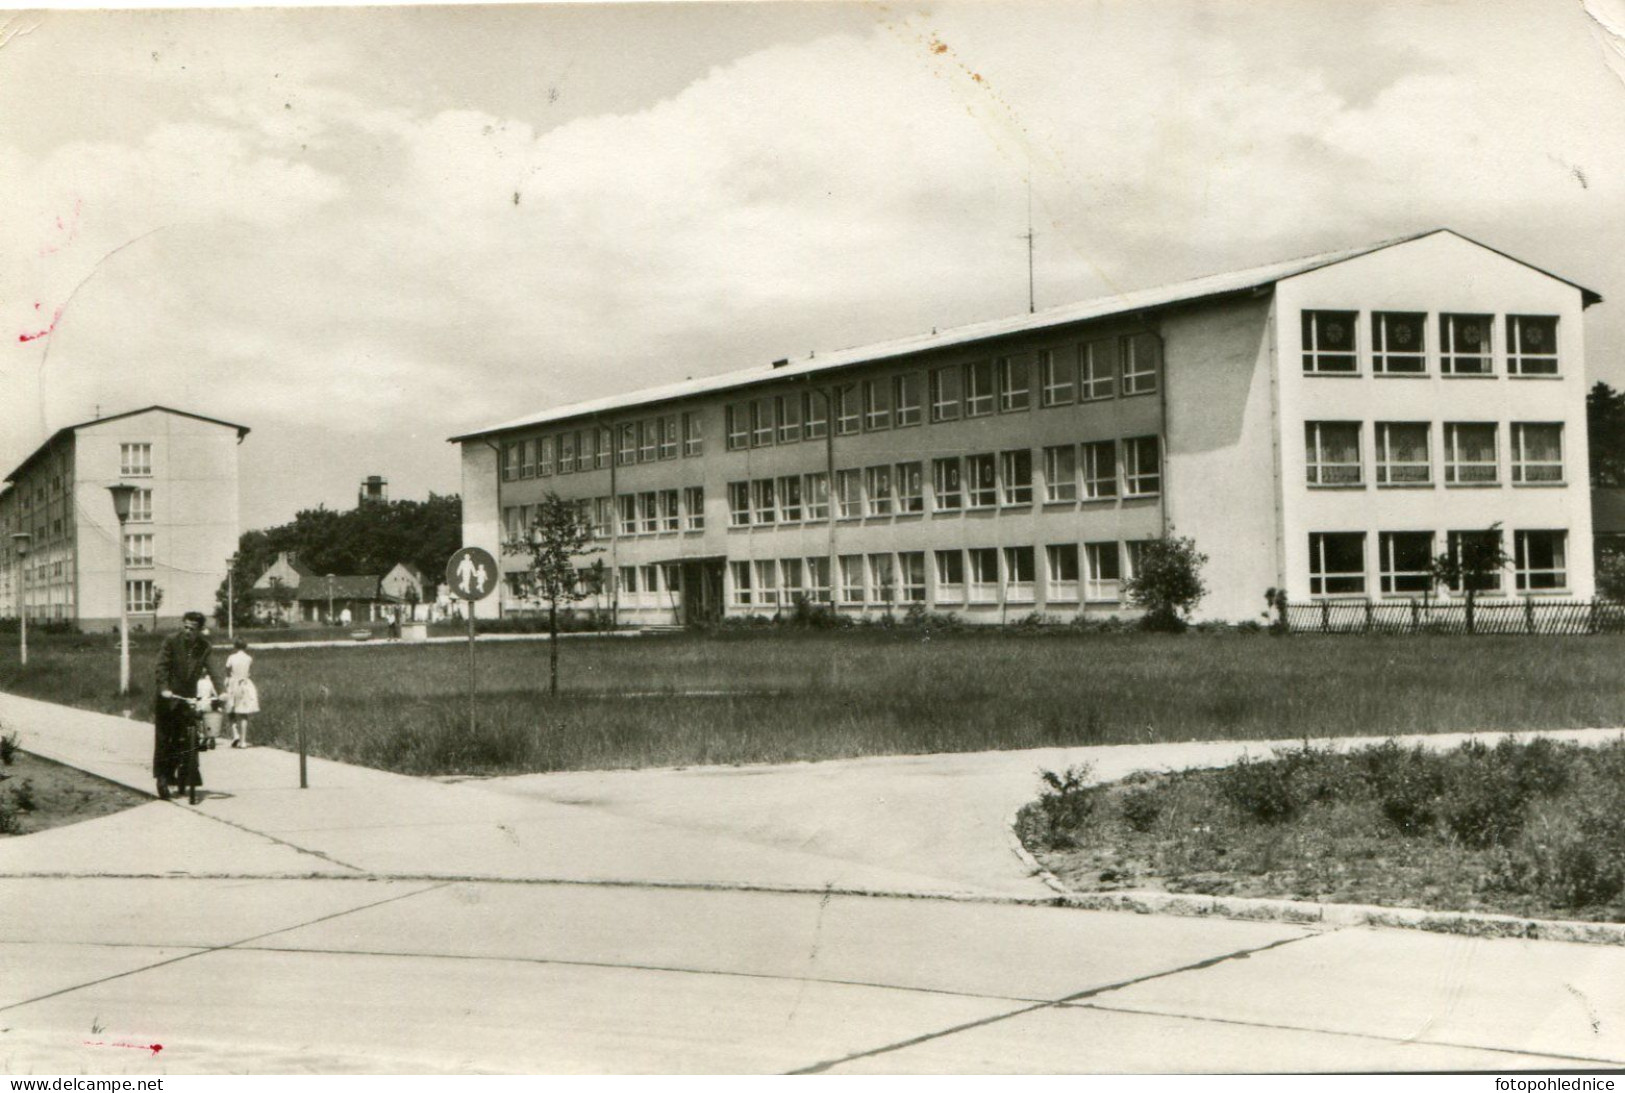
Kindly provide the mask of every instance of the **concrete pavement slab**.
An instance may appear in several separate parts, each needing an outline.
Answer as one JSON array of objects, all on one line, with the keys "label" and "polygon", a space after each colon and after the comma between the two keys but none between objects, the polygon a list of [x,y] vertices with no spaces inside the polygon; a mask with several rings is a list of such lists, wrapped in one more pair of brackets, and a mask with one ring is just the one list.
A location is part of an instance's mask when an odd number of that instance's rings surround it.
[{"label": "concrete pavement slab", "polygon": [[1309,935],[1305,928],[1277,924],[1143,917],[1055,908],[800,894],[461,883],[277,935],[258,946],[308,950],[341,950],[594,963],[801,978],[1021,999],[1054,999]]},{"label": "concrete pavement slab", "polygon": [[1575,1062],[1561,1058],[1264,1027],[1253,1025],[1112,1012],[1077,1006],[1050,1007],[831,1066],[828,1073],[847,1074],[1174,1073],[1495,1071],[1574,1068]]},{"label": "concrete pavement slab", "polygon": [[[124,944],[74,944],[0,941],[0,966],[5,972],[0,977],[0,1011],[66,990],[144,969],[203,951],[199,948]],[[88,1022],[80,1031],[89,1036],[92,1026]],[[0,1027],[9,1021],[0,1015]],[[4,1046],[5,1040],[0,1035],[0,1051]]]},{"label": "concrete pavement slab", "polygon": [[[7,1011],[6,1020],[31,1066],[62,1072],[132,1068],[184,1073],[254,1068],[268,1055],[284,1060],[288,1071],[636,1073],[780,1072],[996,1015],[1010,1006],[999,1000],[801,981],[612,968],[568,967],[512,961],[221,950]],[[93,1019],[124,1042],[164,1044],[157,1060],[120,1057],[82,1043]]]},{"label": "concrete pavement slab", "polygon": [[1625,1063],[1625,949],[1567,943],[1479,938],[1355,928],[1332,933],[1192,974],[1168,977],[1110,992],[1092,1000],[1115,1009],[1244,1021],[1259,1025],[1371,1035],[1397,1040],[1485,1047]]}]

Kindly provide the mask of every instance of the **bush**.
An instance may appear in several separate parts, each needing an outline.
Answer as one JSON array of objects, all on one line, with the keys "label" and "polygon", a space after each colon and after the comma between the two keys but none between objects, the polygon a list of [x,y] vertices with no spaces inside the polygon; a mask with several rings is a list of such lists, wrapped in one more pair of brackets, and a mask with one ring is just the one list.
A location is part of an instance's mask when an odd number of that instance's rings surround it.
[{"label": "bush", "polygon": [[20,749],[20,738],[16,732],[0,733],[0,765],[9,766],[13,764]]},{"label": "bush", "polygon": [[14,804],[19,811],[27,812],[34,811],[37,806],[36,793],[32,779],[25,777],[21,783],[13,787],[11,791]]},{"label": "bush", "polygon": [[1039,772],[1045,787],[1036,801],[1022,809],[1019,817],[1023,831],[1023,841],[1030,841],[1043,848],[1055,850],[1072,849],[1078,845],[1076,834],[1089,822],[1094,810],[1097,792],[1087,784],[1093,769],[1086,762],[1072,767],[1060,774],[1047,770]]},{"label": "bush", "polygon": [[1277,824],[1290,820],[1300,813],[1305,803],[1296,776],[1295,764],[1281,761],[1259,761],[1244,756],[1239,762],[1218,772],[1216,776],[1220,796],[1243,816],[1255,822]]},{"label": "bush", "polygon": [[1188,625],[1186,617],[1207,592],[1199,572],[1209,559],[1197,550],[1193,538],[1170,537],[1146,542],[1141,549],[1134,576],[1123,582],[1123,591],[1132,603],[1146,610],[1141,626],[1151,630],[1180,632]]},{"label": "bush", "polygon": [[1131,830],[1140,833],[1147,833],[1152,830],[1161,815],[1163,806],[1161,796],[1154,790],[1142,787],[1136,787],[1125,792],[1120,798],[1119,805],[1123,820]]}]

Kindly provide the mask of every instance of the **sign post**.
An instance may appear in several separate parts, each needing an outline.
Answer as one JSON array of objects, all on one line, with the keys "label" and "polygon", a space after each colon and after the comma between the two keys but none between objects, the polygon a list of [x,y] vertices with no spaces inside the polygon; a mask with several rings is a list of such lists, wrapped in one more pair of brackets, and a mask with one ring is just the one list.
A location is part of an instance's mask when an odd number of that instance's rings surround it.
[{"label": "sign post", "polygon": [[471,736],[475,728],[476,667],[475,662],[475,603],[489,595],[495,589],[499,573],[496,561],[490,553],[478,547],[464,547],[455,552],[448,561],[445,576],[447,585],[455,596],[466,602],[468,614],[469,711],[469,729]]}]

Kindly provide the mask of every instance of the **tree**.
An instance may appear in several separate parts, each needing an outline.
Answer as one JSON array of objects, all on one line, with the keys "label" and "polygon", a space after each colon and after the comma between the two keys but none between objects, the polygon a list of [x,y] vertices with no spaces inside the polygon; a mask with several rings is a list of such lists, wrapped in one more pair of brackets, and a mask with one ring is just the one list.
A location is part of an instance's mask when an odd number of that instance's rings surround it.
[{"label": "tree", "polygon": [[1607,383],[1597,382],[1587,395],[1587,428],[1590,451],[1590,479],[1593,487],[1625,487],[1625,392],[1616,392]]},{"label": "tree", "polygon": [[1466,629],[1470,633],[1475,632],[1475,606],[1477,593],[1498,587],[1500,573],[1512,559],[1503,548],[1501,523],[1497,522],[1481,532],[1461,533],[1448,551],[1439,555],[1430,563],[1429,574],[1432,585],[1441,585],[1464,592]]},{"label": "tree", "polygon": [[558,694],[559,607],[593,596],[603,586],[604,568],[600,559],[588,567],[577,566],[577,560],[602,552],[595,544],[590,522],[578,502],[564,500],[551,491],[536,508],[527,533],[504,544],[504,554],[530,558],[528,567],[517,572],[517,598],[548,606],[550,695]]},{"label": "tree", "polygon": [[1188,625],[1188,615],[1207,592],[1207,588],[1199,573],[1209,557],[1199,552],[1193,539],[1188,537],[1169,537],[1145,542],[1140,549],[1133,577],[1124,582],[1123,588],[1132,603],[1146,610],[1142,625],[1147,629],[1172,632],[1182,632]]}]

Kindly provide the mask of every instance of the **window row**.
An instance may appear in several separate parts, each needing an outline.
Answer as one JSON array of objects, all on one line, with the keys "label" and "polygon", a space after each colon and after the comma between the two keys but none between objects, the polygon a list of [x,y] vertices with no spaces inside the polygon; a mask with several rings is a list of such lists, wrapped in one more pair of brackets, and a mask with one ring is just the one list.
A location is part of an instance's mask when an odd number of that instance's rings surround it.
[{"label": "window row", "polygon": [[[1035,488],[1034,454],[1030,448],[930,460],[929,480],[923,460],[836,471],[833,494],[835,515],[842,519],[938,513],[1032,505],[1039,496],[1046,503],[1154,497],[1161,492],[1160,444],[1157,436],[1047,447],[1043,451],[1042,493]],[[831,512],[831,484],[826,472],[729,483],[730,526],[741,527],[828,520]]]},{"label": "window row", "polygon": [[[613,530],[623,537],[684,531],[703,531],[705,526],[705,499],[703,486],[644,491],[608,497],[578,500],[581,519],[595,538],[609,538]],[[522,541],[528,536],[536,506],[520,505],[504,507],[503,520],[507,538],[511,541]]]},{"label": "window row", "polygon": [[[1423,486],[1435,484],[1431,423],[1424,422],[1377,422],[1373,429],[1375,478],[1377,486]],[[1306,475],[1308,485],[1349,487],[1365,485],[1365,461],[1362,423],[1314,421],[1305,423]],[[1498,424],[1494,423],[1444,423],[1441,430],[1443,481],[1446,485],[1499,485],[1502,479]],[[1510,481],[1514,484],[1563,484],[1563,423],[1512,423],[1510,427]]]},{"label": "window row", "polygon": [[[152,446],[149,441],[139,443],[120,443],[120,477],[144,477],[152,475]],[[53,487],[57,484],[53,480]]]},{"label": "window row", "polygon": [[504,443],[501,452],[501,476],[508,481],[609,468],[611,457],[621,466],[687,457],[703,455],[703,427],[700,412],[694,411],[621,423],[614,427],[594,427]]},{"label": "window row", "polygon": [[[1439,375],[1495,376],[1498,355],[1508,376],[1558,376],[1557,316],[1504,315],[1504,340],[1500,348],[1495,344],[1496,316],[1489,314],[1440,313],[1435,318],[1424,312],[1370,312],[1368,324],[1361,324],[1359,311],[1306,310],[1301,313],[1303,371],[1308,374],[1359,374],[1362,357],[1369,360],[1373,375],[1424,375],[1430,373],[1430,359],[1436,359]],[[1437,339],[1430,338],[1430,317],[1437,326]],[[1366,339],[1359,336],[1362,329],[1369,331]]]},{"label": "window row", "polygon": [[1157,389],[1160,355],[1155,335],[1141,334],[1047,348],[1037,351],[835,385],[829,392],[810,390],[739,401],[726,406],[726,443],[729,451],[823,439],[832,425],[837,436],[920,425],[927,420],[938,423],[1003,413],[1027,412],[1035,404],[1047,407],[1151,393]]},{"label": "window row", "polygon": [[[1366,532],[1327,532],[1309,534],[1310,593],[1314,596],[1364,596],[1370,591]],[[1434,531],[1397,531],[1377,533],[1377,590],[1383,595],[1421,595],[1433,590],[1433,564],[1438,546]],[[1567,588],[1566,530],[1522,530],[1513,532],[1513,590],[1520,592],[1562,591]],[[1447,531],[1443,551],[1459,568],[1464,551],[1483,550],[1478,556],[1494,556],[1504,549],[1499,530]],[[1503,572],[1497,570],[1471,578],[1474,592],[1503,592]],[[1447,585],[1453,593],[1463,591],[1460,577]]]}]

